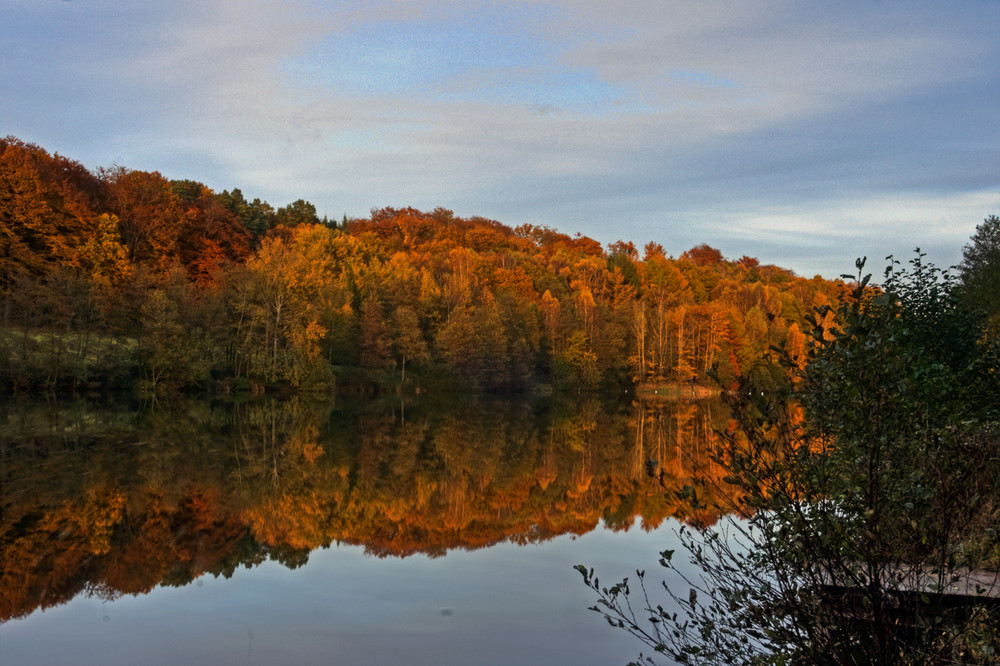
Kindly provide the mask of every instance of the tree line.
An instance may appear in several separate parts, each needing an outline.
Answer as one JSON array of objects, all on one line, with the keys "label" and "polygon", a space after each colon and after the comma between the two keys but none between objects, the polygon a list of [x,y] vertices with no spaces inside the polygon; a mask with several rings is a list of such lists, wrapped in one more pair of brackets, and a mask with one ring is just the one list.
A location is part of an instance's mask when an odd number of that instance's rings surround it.
[{"label": "tree line", "polygon": [[77,162],[12,137],[0,139],[0,294],[2,313],[0,384],[23,390],[148,387],[253,389],[280,385],[302,390],[389,383],[480,390],[522,390],[540,385],[577,388],[607,385],[691,383],[712,368],[729,382],[758,364],[770,345],[788,349],[792,357],[804,362],[806,317],[814,308],[836,304],[844,285],[816,277],[808,280],[750,257],[728,260],[705,244],[673,257],[657,242],[639,249],[623,240],[604,248],[592,239],[530,224],[511,227],[489,219],[459,217],[447,210],[379,209],[362,219],[320,220],[314,205],[302,199],[278,209],[259,199],[248,200],[239,189],[217,193],[199,182],[119,167],[89,171]]}]

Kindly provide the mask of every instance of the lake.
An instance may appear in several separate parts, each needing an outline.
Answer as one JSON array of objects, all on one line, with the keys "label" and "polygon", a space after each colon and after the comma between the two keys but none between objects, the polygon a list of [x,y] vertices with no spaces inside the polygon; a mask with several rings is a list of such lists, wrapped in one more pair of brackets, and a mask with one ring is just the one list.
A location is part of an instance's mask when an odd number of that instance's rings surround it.
[{"label": "lake", "polygon": [[572,565],[594,566],[608,584],[643,568],[658,582],[658,552],[675,546],[679,521],[707,523],[719,517],[710,508],[691,514],[669,494],[702,473],[714,474],[707,455],[715,428],[725,425],[726,409],[715,401],[635,402],[631,400],[392,400],[318,402],[296,399],[234,403],[185,400],[156,404],[19,402],[6,404],[0,437],[0,548],[0,660],[2,664],[517,664],[625,664],[644,647],[587,608],[595,602]]}]

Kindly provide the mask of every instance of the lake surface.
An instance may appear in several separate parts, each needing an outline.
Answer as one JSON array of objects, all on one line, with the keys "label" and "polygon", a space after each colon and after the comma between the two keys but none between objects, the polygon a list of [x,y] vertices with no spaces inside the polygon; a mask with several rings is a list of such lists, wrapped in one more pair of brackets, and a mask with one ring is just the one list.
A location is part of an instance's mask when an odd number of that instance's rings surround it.
[{"label": "lake surface", "polygon": [[595,602],[572,565],[594,566],[608,584],[643,568],[658,582],[658,552],[674,546],[678,521],[710,522],[718,517],[709,509],[692,514],[671,500],[670,489],[688,484],[696,473],[714,473],[706,457],[714,428],[724,425],[726,410],[716,402],[540,401],[483,400],[443,404],[399,400],[323,403],[295,400],[232,404],[188,401],[172,404],[16,403],[5,405],[0,440],[0,660],[2,664],[530,664],[625,664],[644,647],[588,609]]}]

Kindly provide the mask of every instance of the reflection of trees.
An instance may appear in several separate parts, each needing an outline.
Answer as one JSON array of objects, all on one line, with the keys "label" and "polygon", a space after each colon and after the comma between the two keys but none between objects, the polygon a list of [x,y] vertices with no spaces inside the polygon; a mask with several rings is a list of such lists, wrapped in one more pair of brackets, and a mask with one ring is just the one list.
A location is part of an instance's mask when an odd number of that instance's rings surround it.
[{"label": "reflection of trees", "polygon": [[92,408],[77,404],[68,409],[10,406],[0,431],[0,618],[6,619],[64,602],[84,590],[105,596],[148,591],[158,584],[182,584],[204,573],[229,575],[237,566],[261,561],[268,556],[257,543],[246,544],[250,535],[224,479],[232,463],[220,445],[233,420],[232,410],[191,402],[166,410],[131,410],[119,408]]},{"label": "reflection of trees", "polygon": [[454,548],[478,548],[502,541],[532,543],[565,533],[586,533],[603,521],[613,529],[627,529],[638,516],[649,529],[671,516],[708,523],[716,518],[710,509],[702,515],[684,514],[664,490],[689,485],[695,470],[711,469],[706,451],[722,410],[710,403],[608,405],[594,399],[578,403],[538,404],[486,399],[445,408],[423,404],[397,406],[376,402],[344,407],[293,400],[221,405],[193,402],[150,408],[96,407],[79,403],[64,408],[12,405],[0,427],[0,548],[0,620],[64,602],[82,591],[107,597],[147,592],[159,584],[182,585],[203,574],[229,575],[237,568],[273,559],[294,567],[306,561],[309,550],[336,542],[359,544],[378,556],[441,555]]}]

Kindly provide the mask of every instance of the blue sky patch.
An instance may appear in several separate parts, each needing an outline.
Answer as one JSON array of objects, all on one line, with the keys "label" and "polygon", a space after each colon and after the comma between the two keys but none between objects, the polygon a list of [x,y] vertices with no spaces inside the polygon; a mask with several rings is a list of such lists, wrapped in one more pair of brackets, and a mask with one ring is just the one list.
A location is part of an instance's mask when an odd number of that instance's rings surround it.
[{"label": "blue sky patch", "polygon": [[315,88],[341,91],[361,97],[395,97],[410,96],[443,102],[515,105],[533,109],[586,111],[590,112],[634,110],[638,107],[634,94],[626,88],[602,80],[592,71],[565,65],[552,47],[529,32],[511,25],[514,19],[492,16],[469,19],[417,24],[399,23],[366,24],[349,33],[336,35],[300,53],[285,65],[285,72],[298,83]]}]

